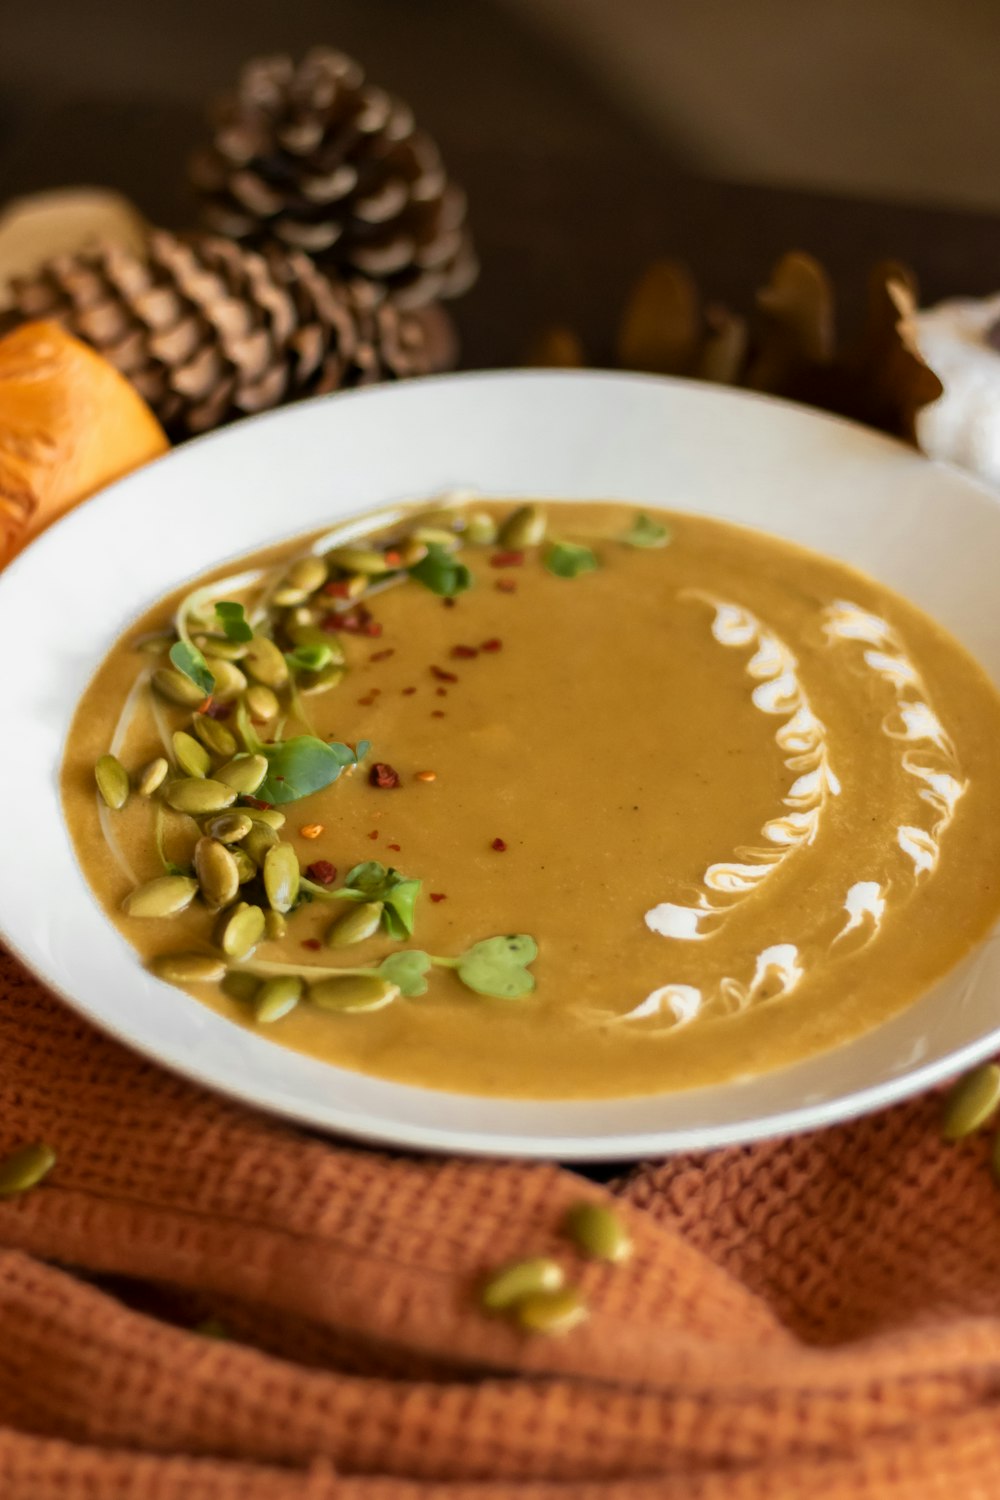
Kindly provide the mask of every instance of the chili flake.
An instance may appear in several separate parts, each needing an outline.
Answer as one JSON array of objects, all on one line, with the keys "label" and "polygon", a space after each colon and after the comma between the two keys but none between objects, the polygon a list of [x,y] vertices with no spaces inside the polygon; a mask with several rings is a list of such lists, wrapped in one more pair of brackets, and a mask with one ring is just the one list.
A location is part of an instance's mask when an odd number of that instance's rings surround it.
[{"label": "chili flake", "polygon": [[401,693],[405,696],[407,696],[415,694],[417,690],[416,687],[411,686],[403,689]]},{"label": "chili flake", "polygon": [[459,680],[457,675],[436,665],[430,667],[431,674],[438,680],[444,682],[455,683]]},{"label": "chili flake", "polygon": [[396,852],[401,852],[401,846],[397,843],[389,843],[386,847],[390,850]]},{"label": "chili flake", "polygon": [[492,638],[482,643],[480,648],[483,652],[492,653],[499,652],[502,648],[502,641],[498,638]]},{"label": "chili flake", "polygon": [[373,840],[377,840],[379,837],[379,831],[380,830],[376,829],[371,831],[368,835],[369,839]]},{"label": "chili flake", "polygon": [[322,945],[319,939],[311,938],[300,941],[302,947],[311,951],[319,951]]},{"label": "chili flake", "polygon": [[445,687],[439,687],[435,690],[436,696],[447,696],[448,691]]},{"label": "chili flake", "polygon": [[430,893],[430,900],[435,903],[439,903],[446,899],[446,893]]},{"label": "chili flake", "polygon": [[394,788],[400,785],[399,775],[393,767],[387,763],[377,762],[371,768],[369,775],[369,782],[373,787],[382,788]]},{"label": "chili flake", "polygon": [[458,602],[454,597],[447,596],[442,599],[442,603],[445,608],[455,608]]},{"label": "chili flake", "polygon": [[321,592],[330,597],[345,599],[350,598],[350,585],[348,580],[344,579],[326,583]]},{"label": "chili flake", "polygon": [[490,565],[495,568],[504,568],[524,565],[525,557],[524,550],[505,550],[493,554],[490,560]]},{"label": "chili flake", "polygon": [[215,720],[226,720],[233,711],[234,703],[224,703],[210,697],[206,702],[206,706],[199,710],[206,716]]},{"label": "chili flake", "polygon": [[305,873],[308,879],[319,885],[328,886],[333,884],[337,877],[337,867],[327,860],[319,860],[307,866]]},{"label": "chili flake", "polygon": [[392,567],[398,567],[402,560],[401,553],[395,549],[387,549],[384,554],[385,561]]},{"label": "chili flake", "polygon": [[453,658],[462,659],[470,659],[475,658],[478,654],[477,648],[471,646],[459,644],[453,647],[450,654]]},{"label": "chili flake", "polygon": [[505,852],[507,849],[507,843],[501,838],[497,837],[492,841],[491,848],[497,852]]},{"label": "chili flake", "polygon": [[372,663],[384,660],[394,655],[396,648],[384,648],[373,653],[369,659]]},{"label": "chili flake", "polygon": [[415,779],[428,783],[436,781],[436,773],[432,770],[424,770],[415,773]]},{"label": "chili flake", "polygon": [[445,711],[437,709],[431,711],[431,716],[434,717],[441,718],[446,716]]},{"label": "chili flake", "polygon": [[517,588],[516,579],[506,577],[497,580],[495,584],[495,588],[500,591],[507,593],[514,593]]},{"label": "chili flake", "polygon": [[309,840],[313,840],[321,836],[324,831],[324,824],[314,824],[302,825],[299,830],[300,835],[304,838]]},{"label": "chili flake", "polygon": [[248,794],[244,794],[243,801],[251,807],[257,810],[270,810],[274,804],[258,799]]}]

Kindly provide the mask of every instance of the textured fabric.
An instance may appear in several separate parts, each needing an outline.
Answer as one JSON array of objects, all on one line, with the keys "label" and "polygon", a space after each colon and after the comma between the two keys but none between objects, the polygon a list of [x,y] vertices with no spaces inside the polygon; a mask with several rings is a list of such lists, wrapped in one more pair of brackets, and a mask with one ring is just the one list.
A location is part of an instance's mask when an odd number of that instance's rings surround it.
[{"label": "textured fabric", "polygon": [[[637,1247],[623,1267],[580,1263],[557,1233],[566,1205],[606,1191],[555,1167],[392,1156],[315,1139],[203,1092],[137,1058],[89,1028],[0,953],[0,1152],[43,1138],[58,1151],[57,1168],[39,1189],[0,1204],[0,1495],[5,1500],[675,1500],[954,1500],[994,1500],[1000,1490],[1000,1203],[987,1166],[988,1140],[942,1145],[933,1098],[812,1137],[643,1166],[612,1187]],[[505,1258],[556,1252],[585,1289],[593,1315],[564,1339],[528,1338],[476,1308],[476,1280]],[[226,1341],[193,1330],[209,1315],[226,1324]]]}]

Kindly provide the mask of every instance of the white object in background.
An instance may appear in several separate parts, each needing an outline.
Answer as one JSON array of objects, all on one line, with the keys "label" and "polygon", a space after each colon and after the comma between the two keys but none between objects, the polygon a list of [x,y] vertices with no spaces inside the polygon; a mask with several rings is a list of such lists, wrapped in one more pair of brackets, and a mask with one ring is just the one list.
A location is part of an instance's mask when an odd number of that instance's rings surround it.
[{"label": "white object in background", "polygon": [[916,429],[919,445],[931,457],[949,461],[1000,487],[1000,339],[989,339],[991,329],[1000,328],[1000,293],[984,299],[953,299],[914,314],[909,326],[921,355],[942,382],[945,391],[938,399],[919,412]]},{"label": "white object in background", "polygon": [[0,310],[10,304],[10,284],[14,277],[33,272],[42,262],[56,255],[75,252],[100,241],[109,241],[138,252],[143,248],[149,226],[134,206],[123,195],[108,189],[73,186],[13,199],[0,214]]}]

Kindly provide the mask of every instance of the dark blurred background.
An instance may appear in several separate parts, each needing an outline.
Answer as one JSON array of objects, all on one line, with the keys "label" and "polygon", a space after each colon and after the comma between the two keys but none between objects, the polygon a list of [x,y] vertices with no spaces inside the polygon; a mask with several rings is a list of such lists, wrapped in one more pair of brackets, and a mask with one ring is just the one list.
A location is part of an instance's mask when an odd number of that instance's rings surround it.
[{"label": "dark blurred background", "polygon": [[468,192],[484,274],[458,310],[467,365],[517,363],[531,334],[542,324],[564,319],[583,330],[594,358],[606,357],[622,296],[642,264],[657,253],[686,256],[709,295],[744,304],[778,253],[795,245],[820,255],[834,273],[847,319],[858,313],[868,263],[886,253],[908,259],[920,274],[925,296],[993,290],[1000,282],[1000,136],[996,128],[1000,25],[999,0],[506,0],[170,0],[154,7],[123,0],[3,0],[0,54],[0,183],[2,196],[76,182],[121,188],[152,220],[180,228],[194,217],[183,176],[183,159],[201,136],[205,98],[229,83],[247,55],[328,42],[355,54],[373,80],[406,97]]}]

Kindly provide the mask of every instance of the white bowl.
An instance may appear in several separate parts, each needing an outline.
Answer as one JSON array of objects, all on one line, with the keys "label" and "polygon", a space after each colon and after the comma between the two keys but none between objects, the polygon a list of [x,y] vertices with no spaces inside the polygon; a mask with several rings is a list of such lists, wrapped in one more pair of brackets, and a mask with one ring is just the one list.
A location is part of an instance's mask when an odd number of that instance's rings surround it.
[{"label": "white bowl", "polygon": [[83,879],[63,824],[58,793],[59,766],[72,711],[88,678],[119,633],[158,596],[217,562],[355,511],[462,485],[505,496],[608,498],[691,510],[757,526],[856,564],[923,606],[953,631],[1000,681],[999,504],[985,487],[867,429],[781,402],[693,383],[610,374],[528,372],[468,375],[372,388],[292,407],[195,442],[123,481],[55,526],[0,576],[0,633],[4,654],[0,781],[6,789],[0,883],[0,936],[74,1008],[125,1043],[200,1083],[310,1125],[380,1142],[436,1150],[593,1160],[697,1149],[819,1126],[875,1109],[922,1089],[1000,1048],[1000,951],[995,932],[964,965],[896,1018],[858,1040],[803,1063],[734,1085],[631,1099],[552,1103],[471,1098],[399,1085],[319,1063],[236,1026],[149,975],[101,911]]}]

